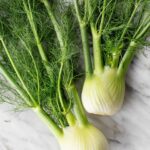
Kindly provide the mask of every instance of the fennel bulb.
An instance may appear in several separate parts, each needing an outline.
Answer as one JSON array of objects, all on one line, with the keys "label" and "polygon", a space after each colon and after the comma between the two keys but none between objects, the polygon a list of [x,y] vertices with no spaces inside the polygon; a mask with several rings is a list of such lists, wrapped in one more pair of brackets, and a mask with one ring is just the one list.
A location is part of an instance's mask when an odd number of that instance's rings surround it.
[{"label": "fennel bulb", "polygon": [[124,96],[125,90],[125,83],[124,78],[118,76],[117,71],[116,69],[113,69],[106,67],[103,73],[99,74],[93,74],[93,76],[89,77],[87,77],[85,81],[83,86],[82,97],[82,101],[85,108],[89,113],[105,115],[112,115],[116,113],[121,107],[123,103]]},{"label": "fennel bulb", "polygon": [[[149,35],[150,23],[150,0],[135,0],[137,1],[129,0],[118,0],[120,1],[115,0],[111,1],[105,0],[100,1],[98,0],[88,0],[80,4],[78,0],[74,0],[74,6],[76,17],[78,20],[82,42],[83,51],[85,68],[85,81],[83,86],[82,97],[82,101],[85,108],[87,112],[96,114],[105,115],[112,115],[116,113],[121,107],[123,102],[125,90],[125,76],[129,66],[139,46],[143,46],[146,40]],[[90,49],[92,49],[93,55],[91,54]],[[92,36],[92,43],[90,40]]]},{"label": "fennel bulb", "polygon": [[108,150],[108,144],[106,139],[102,133],[96,128],[92,125],[82,126],[74,125],[76,126],[65,128],[64,131],[64,136],[58,140],[60,144],[61,150]]}]

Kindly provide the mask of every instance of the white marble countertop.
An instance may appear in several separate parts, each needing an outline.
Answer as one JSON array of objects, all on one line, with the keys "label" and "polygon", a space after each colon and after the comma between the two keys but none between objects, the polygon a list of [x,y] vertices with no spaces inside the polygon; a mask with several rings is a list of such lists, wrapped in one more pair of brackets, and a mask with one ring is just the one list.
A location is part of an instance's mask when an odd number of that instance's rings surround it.
[{"label": "white marble countertop", "polygon": [[[112,117],[101,117],[97,116],[89,115],[90,120],[100,129],[101,129],[108,139],[110,143],[110,150],[150,150],[150,89],[150,49],[145,49],[143,52],[138,54],[135,58],[131,66],[127,75],[127,81],[125,101],[124,105],[121,111],[116,115]],[[48,129],[33,112],[29,111],[21,112],[14,113],[8,105],[0,105],[0,150],[59,150],[59,147],[57,141],[49,131]]]}]

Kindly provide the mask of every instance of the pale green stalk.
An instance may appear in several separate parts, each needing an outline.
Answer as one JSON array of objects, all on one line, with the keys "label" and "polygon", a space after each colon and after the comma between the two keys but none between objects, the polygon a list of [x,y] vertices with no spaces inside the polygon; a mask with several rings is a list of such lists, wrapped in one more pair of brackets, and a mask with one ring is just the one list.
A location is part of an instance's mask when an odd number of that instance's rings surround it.
[{"label": "pale green stalk", "polygon": [[34,111],[34,113],[35,111],[37,115],[47,124],[50,129],[51,132],[58,138],[62,137],[63,135],[63,130],[59,127],[58,126],[51,118],[50,115],[47,114],[42,108],[38,107],[37,107],[33,109]]},{"label": "pale green stalk", "polygon": [[85,66],[85,70],[86,74],[84,75],[88,76],[91,76],[93,71],[92,70],[91,56],[89,55],[91,55],[90,52],[89,43],[87,29],[86,25],[83,21],[81,24],[80,22],[80,29],[82,41],[83,49],[84,56]]},{"label": "pale green stalk", "polygon": [[[102,50],[101,41],[102,33],[104,25],[105,13],[106,8],[107,0],[104,0],[103,3],[102,15],[101,20],[99,31],[98,32],[94,25],[93,20],[91,23],[91,28],[93,40],[93,44],[94,60],[94,64],[95,66],[94,71],[95,73],[99,73],[103,72],[103,63]],[[90,7],[89,11],[91,11],[92,11]],[[92,12],[90,12],[91,15]]]},{"label": "pale green stalk", "polygon": [[64,101],[61,90],[61,86],[62,74],[64,63],[61,63],[60,69],[58,77],[58,81],[57,90],[60,103],[63,110],[63,114],[66,115],[67,120],[70,126],[73,126],[75,124],[76,120],[74,116],[70,110],[71,109],[66,107],[66,103],[64,103]]},{"label": "pale green stalk", "polygon": [[[92,70],[92,65],[90,53],[89,41],[88,39],[87,26],[86,22],[81,17],[79,9],[78,2],[77,0],[74,0],[74,5],[76,13],[76,17],[77,16],[80,28],[82,42],[83,50],[84,57],[85,69],[86,74],[84,75],[89,76],[91,76],[93,71]],[[86,14],[85,15],[86,17]]]},{"label": "pale green stalk", "polygon": [[136,51],[137,45],[137,43],[133,41],[131,41],[128,48],[127,49],[127,50],[122,60],[121,61],[121,62],[118,69],[118,75],[124,77],[127,71],[128,67],[131,62]]},{"label": "pale green stalk", "polygon": [[87,118],[85,112],[84,108],[82,104],[76,88],[74,84],[71,84],[68,90],[68,91],[72,97],[74,101],[74,109],[77,119],[79,123],[79,125],[84,126],[88,125],[89,123]]}]

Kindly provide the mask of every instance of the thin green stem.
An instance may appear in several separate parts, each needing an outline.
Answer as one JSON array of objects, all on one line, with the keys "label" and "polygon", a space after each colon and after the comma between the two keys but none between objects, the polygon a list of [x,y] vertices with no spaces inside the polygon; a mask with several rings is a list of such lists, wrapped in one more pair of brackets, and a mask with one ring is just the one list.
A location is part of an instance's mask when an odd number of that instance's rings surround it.
[{"label": "thin green stem", "polygon": [[80,28],[81,35],[82,41],[83,50],[84,58],[85,68],[85,72],[86,76],[88,76],[92,75],[93,69],[92,70],[92,65],[90,53],[89,41],[88,39],[87,26],[85,22],[83,21],[82,21],[80,13],[78,4],[77,0],[74,0],[74,5],[76,12],[76,16],[77,16]]},{"label": "thin green stem", "polygon": [[62,34],[59,23],[58,22],[56,19],[56,18],[52,10],[50,3],[49,4],[48,0],[42,0],[42,2],[43,2],[45,7],[52,22],[57,36],[58,40],[60,44],[60,46],[63,50],[64,46],[63,35]]},{"label": "thin green stem", "polygon": [[[99,30],[101,28],[101,24],[102,22],[100,22],[99,29],[96,28],[98,27],[99,21],[101,19],[101,21],[102,21],[102,17],[101,16],[104,14],[104,18],[105,18],[105,15],[106,13],[104,13],[107,8],[111,3],[113,0],[110,0],[105,7],[105,8],[103,8],[104,9],[104,11],[103,10],[99,14],[96,20],[95,27],[96,29]],[[109,18],[110,20],[107,20],[110,21],[113,13],[113,8],[112,8],[112,11]],[[104,25],[103,25],[103,29],[102,29],[103,32],[107,26],[109,22],[107,22],[107,25],[105,25],[105,27],[104,27]],[[104,22],[103,23],[104,24]],[[104,3],[103,3],[104,4]],[[103,5],[104,6],[104,5]],[[103,21],[104,21],[104,20]]]},{"label": "thin green stem", "polygon": [[75,123],[75,118],[71,111],[70,112],[70,107],[69,109],[67,108],[65,103],[64,102],[62,95],[61,88],[61,78],[64,64],[63,61],[61,64],[59,73],[58,78],[58,83],[57,87],[58,95],[61,106],[63,110],[63,114],[66,115],[66,118],[69,124],[69,125],[73,126]]},{"label": "thin green stem", "polygon": [[31,8],[29,3],[28,2],[29,8],[25,2],[24,0],[23,3],[24,7],[29,23],[30,23],[31,29],[33,33],[38,49],[38,50],[43,62],[44,62],[44,65],[48,75],[51,75],[51,79],[53,75],[50,71],[50,66],[48,65],[49,63],[48,59],[45,53],[45,51],[40,40],[36,27],[36,24],[35,24]]},{"label": "thin green stem", "polygon": [[[137,38],[138,34],[142,28],[143,26],[144,28],[145,24],[147,21],[150,22],[150,17],[148,18],[149,17],[144,17],[144,18],[143,20],[143,15],[145,12],[144,13],[144,8],[142,9],[143,13],[141,15],[139,23],[140,24],[133,37],[135,39],[136,36]],[[142,19],[142,24],[141,22]]]},{"label": "thin green stem", "polygon": [[[97,33],[96,30],[93,17],[92,16],[94,12],[94,10],[91,5],[89,1],[90,0],[87,0],[88,5],[88,9],[90,21],[90,25],[91,29],[95,30],[96,34]],[[102,14],[98,15],[101,16],[101,15]],[[99,18],[99,17],[98,16],[98,18]]]},{"label": "thin green stem", "polygon": [[123,77],[123,75],[124,77],[130,64],[133,58],[133,57],[135,54],[137,46],[137,45],[138,44],[133,41],[131,41],[129,46],[124,56],[123,55],[123,59],[122,59],[118,69],[118,75]]},{"label": "thin green stem", "polygon": [[[95,11],[95,8],[93,8],[91,2],[90,4],[91,0],[85,0],[87,1],[88,9],[88,14],[89,12],[88,16],[89,14],[88,21],[90,21],[90,24],[91,22],[94,26],[94,19],[93,15]],[[102,14],[98,15],[101,16],[101,15]]]},{"label": "thin green stem", "polygon": [[84,16],[83,20],[86,21],[88,18],[88,0],[84,0]]},{"label": "thin green stem", "polygon": [[37,107],[33,109],[34,113],[35,111],[37,115],[47,124],[50,129],[51,132],[58,138],[59,138],[63,136],[63,131],[54,121],[42,108],[38,107]]},{"label": "thin green stem", "polygon": [[60,102],[62,108],[64,113],[66,113],[66,108],[62,97],[61,88],[61,78],[63,69],[63,65],[65,64],[61,63],[60,69],[58,77],[58,82],[57,87],[58,95]]},{"label": "thin green stem", "polygon": [[[135,12],[136,13],[139,6],[141,2],[141,0],[138,0],[140,1],[136,3],[131,15],[124,29],[118,42],[118,47],[120,47],[121,43],[122,43],[126,33],[127,33],[128,29],[129,28],[134,16],[135,16]],[[113,54],[113,67],[117,67],[118,65],[120,54],[122,49],[119,49],[118,51]]]},{"label": "thin green stem", "polygon": [[27,15],[31,28],[35,38],[38,49],[40,54],[43,61],[47,63],[48,61],[48,60],[46,56],[45,52],[41,43],[39,36],[37,32],[36,26],[34,22],[32,11],[30,7],[30,3],[29,5],[29,9],[26,3],[24,2],[26,1],[23,1],[24,9]]},{"label": "thin green stem", "polygon": [[33,104],[30,100],[30,99],[27,94],[17,83],[13,78],[7,71],[1,63],[0,64],[0,71],[2,74],[6,79],[12,87],[13,88],[17,91],[17,93],[21,94],[20,95],[26,103],[28,105],[32,107]]},{"label": "thin green stem", "polygon": [[134,16],[135,16],[135,12],[136,13],[139,6],[141,2],[141,0],[139,0],[139,2],[135,4],[134,10],[133,11],[124,29],[121,36],[119,41],[118,44],[119,45],[120,45],[124,37],[127,32],[128,28],[130,27],[131,21],[132,21]]},{"label": "thin green stem", "polygon": [[140,33],[134,36],[135,39],[137,40],[141,38],[149,28],[150,26],[150,22],[148,23],[147,23]]},{"label": "thin green stem", "polygon": [[99,32],[100,38],[101,38],[104,25],[105,13],[107,0],[104,0],[103,3],[102,16],[100,26]]},{"label": "thin green stem", "polygon": [[115,0],[114,5],[113,5],[111,13],[107,22],[104,28],[104,30],[107,28],[111,20],[116,6],[117,2],[117,0]]},{"label": "thin green stem", "polygon": [[[29,7],[29,9],[27,5],[23,0],[23,2],[24,8],[28,19],[31,27],[31,29],[33,33],[38,49],[40,55],[43,62],[44,62],[44,66],[47,72],[47,73],[50,77],[51,80],[53,77],[53,72],[52,74],[51,69],[49,65],[48,66],[49,62],[49,61],[45,53],[45,51],[41,42],[36,28],[36,24],[35,24],[31,8],[30,4],[28,2]],[[53,83],[53,80],[50,81]]]},{"label": "thin green stem", "polygon": [[82,22],[82,20],[79,8],[78,1],[79,0],[73,0],[74,2],[74,6],[76,13],[76,15],[80,24],[81,20]]},{"label": "thin green stem", "polygon": [[39,74],[38,70],[37,65],[33,56],[31,50],[27,45],[24,40],[19,37],[23,44],[30,56],[33,62],[36,73],[37,78],[36,76],[37,80],[36,78],[37,82],[37,92],[38,102],[40,105],[40,83]]},{"label": "thin green stem", "polygon": [[84,126],[85,126],[89,123],[87,117],[85,113],[85,111],[79,96],[76,88],[74,84],[72,84],[69,88],[69,92],[72,97],[74,100],[74,108],[75,114],[77,118],[77,120],[79,123],[79,125]]},{"label": "thin green stem", "polygon": [[8,49],[7,48],[3,39],[1,37],[0,41],[1,41],[5,51],[10,62],[15,72],[23,87],[23,88],[27,93],[31,99],[34,105],[36,106],[37,104],[36,100],[35,100],[30,92],[24,82],[15,64],[10,54]]}]

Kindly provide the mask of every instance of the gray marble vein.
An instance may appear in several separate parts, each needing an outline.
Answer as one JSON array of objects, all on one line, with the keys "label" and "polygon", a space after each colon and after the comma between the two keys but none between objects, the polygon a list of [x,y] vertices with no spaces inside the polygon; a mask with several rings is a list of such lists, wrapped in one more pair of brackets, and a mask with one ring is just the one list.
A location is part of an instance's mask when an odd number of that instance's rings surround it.
[{"label": "gray marble vein", "polygon": [[[142,52],[138,53],[135,58],[131,65],[126,78],[126,84],[127,82],[125,100],[123,107],[117,115],[110,117],[102,117],[91,115],[89,115],[90,120],[106,135],[109,141],[110,145],[110,150],[150,150],[150,128],[149,130],[150,124],[150,49],[145,48]],[[34,113],[30,111],[20,112],[15,113],[11,111],[11,107],[7,105],[0,105],[0,150],[59,150],[59,146],[54,136],[50,133],[48,129]]]}]

